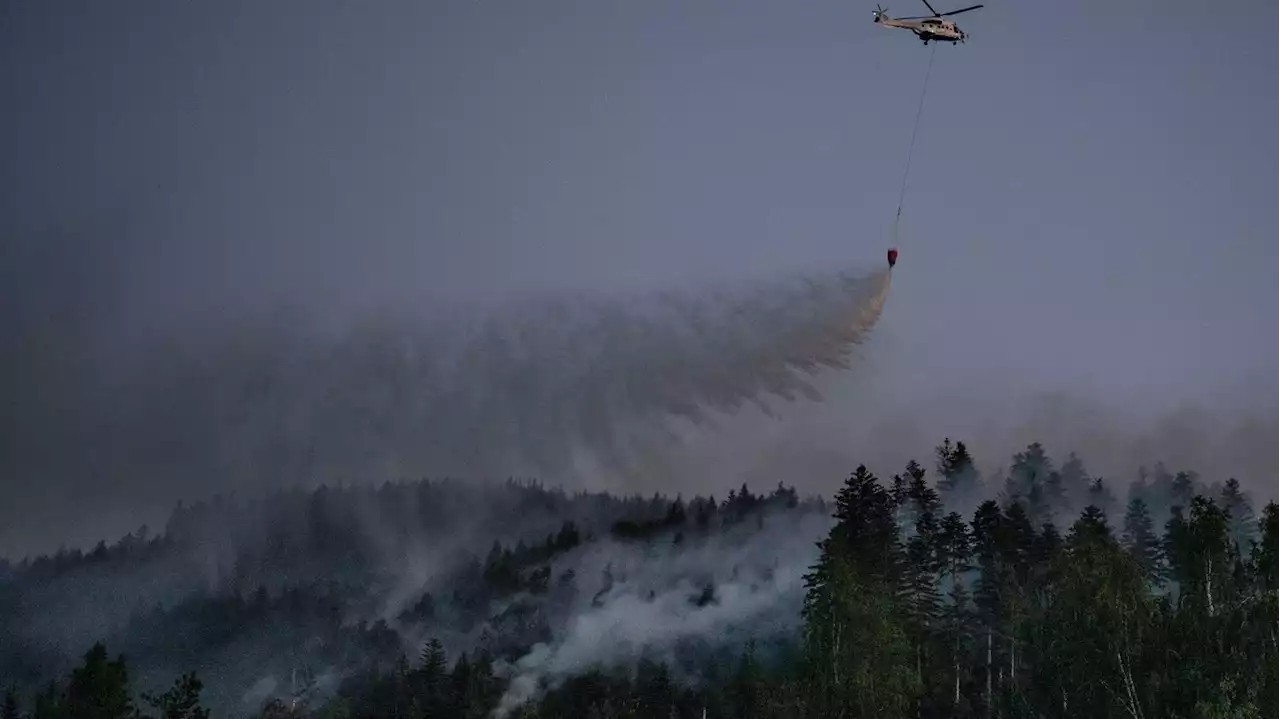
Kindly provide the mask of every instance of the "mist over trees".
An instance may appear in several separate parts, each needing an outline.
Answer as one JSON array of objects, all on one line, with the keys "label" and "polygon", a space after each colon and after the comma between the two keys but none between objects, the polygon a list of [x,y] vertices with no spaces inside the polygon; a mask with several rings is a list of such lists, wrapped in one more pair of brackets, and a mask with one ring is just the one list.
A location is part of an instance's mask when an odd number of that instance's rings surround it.
[{"label": "mist over trees", "polygon": [[1059,464],[1039,443],[1027,446],[1000,472],[981,477],[965,443],[944,440],[927,466],[914,461],[887,479],[860,465],[836,490],[833,501],[801,497],[785,483],[760,494],[743,485],[722,498],[573,494],[522,480],[487,486],[446,479],[286,491],[253,502],[229,497],[177,507],[163,530],[140,529],[111,544],[6,563],[0,575],[0,717],[526,717],[1262,717],[1277,713],[1277,504],[1256,509],[1235,479],[1209,485],[1193,473],[1156,465],[1124,483],[1090,475],[1084,458],[1069,453]]}]

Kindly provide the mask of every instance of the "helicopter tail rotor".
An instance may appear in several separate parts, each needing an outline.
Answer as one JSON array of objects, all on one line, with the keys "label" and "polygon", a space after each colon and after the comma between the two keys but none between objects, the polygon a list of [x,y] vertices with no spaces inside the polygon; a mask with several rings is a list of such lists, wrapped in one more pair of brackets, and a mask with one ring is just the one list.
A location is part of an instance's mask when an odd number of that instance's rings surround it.
[{"label": "helicopter tail rotor", "polygon": [[879,24],[887,15],[887,8],[882,8],[878,3],[874,12],[874,21]]}]

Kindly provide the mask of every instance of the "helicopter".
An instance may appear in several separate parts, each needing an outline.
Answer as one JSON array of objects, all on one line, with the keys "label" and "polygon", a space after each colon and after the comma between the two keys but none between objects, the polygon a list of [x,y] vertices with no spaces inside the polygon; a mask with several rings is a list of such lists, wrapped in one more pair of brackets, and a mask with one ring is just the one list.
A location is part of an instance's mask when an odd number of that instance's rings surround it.
[{"label": "helicopter", "polygon": [[877,6],[874,14],[876,23],[888,27],[912,30],[927,46],[930,40],[941,41],[949,41],[954,45],[958,42],[966,42],[967,34],[958,27],[955,22],[944,18],[984,7],[980,4],[944,13],[938,13],[927,0],[922,0],[933,16],[919,16],[899,18],[893,18],[887,15],[887,9]]}]

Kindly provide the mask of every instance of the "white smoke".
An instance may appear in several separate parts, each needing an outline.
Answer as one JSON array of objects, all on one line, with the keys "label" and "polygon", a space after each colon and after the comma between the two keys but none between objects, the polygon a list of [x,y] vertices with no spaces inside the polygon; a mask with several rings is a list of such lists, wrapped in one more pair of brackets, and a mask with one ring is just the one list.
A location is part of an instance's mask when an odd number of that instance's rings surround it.
[{"label": "white smoke", "polygon": [[[183,521],[197,554],[169,557],[161,564],[93,578],[94,592],[66,591],[95,571],[61,578],[28,596],[14,630],[71,656],[103,632],[123,630],[138,607],[229,586],[240,549],[261,545],[270,533],[262,497],[278,487],[448,476],[474,478],[540,477],[553,484],[601,487],[611,480],[632,491],[657,472],[682,431],[768,398],[820,400],[807,376],[852,365],[852,351],[877,321],[889,290],[890,273],[832,272],[824,276],[767,281],[659,295],[546,297],[476,316],[465,313],[384,316],[340,332],[319,330],[295,317],[190,333],[139,357],[126,373],[103,380],[102,401],[67,407],[67,420],[84,423],[63,439],[93,438],[91,451],[42,453],[66,464],[45,471],[99,479],[93,491],[145,497],[162,506],[224,492],[256,510],[235,513],[233,522]],[[370,537],[402,575],[390,578],[391,592],[366,611],[389,619],[456,559],[450,546],[403,546],[404,538],[369,531]],[[758,612],[757,601],[790,588],[785,569],[740,596],[731,582],[720,607],[685,616],[670,630],[681,636]],[[576,641],[605,617],[584,613],[548,671],[577,662]],[[654,612],[667,606],[684,588],[655,584]],[[366,522],[376,528],[385,512],[414,511],[378,505]],[[461,506],[456,515],[472,521],[482,514]],[[79,504],[96,508],[106,500],[99,494]],[[486,541],[497,535],[488,527],[474,531]],[[625,595],[610,595],[610,603],[627,602]],[[46,446],[60,442],[54,431]]]},{"label": "white smoke", "polygon": [[[695,543],[675,547],[669,542],[641,546],[608,542],[591,545],[567,560],[582,581],[603,576],[608,571],[612,584],[585,585],[571,615],[551,643],[535,645],[525,656],[502,668],[511,681],[493,716],[501,719],[548,688],[587,670],[630,666],[646,655],[675,664],[673,654],[679,642],[697,639],[720,643],[734,638],[784,636],[797,629],[806,573],[818,555],[816,543],[833,521],[823,513],[781,512],[767,515],[758,529],[756,516],[747,518],[743,526]],[[713,597],[706,602],[708,588],[713,588]]]}]

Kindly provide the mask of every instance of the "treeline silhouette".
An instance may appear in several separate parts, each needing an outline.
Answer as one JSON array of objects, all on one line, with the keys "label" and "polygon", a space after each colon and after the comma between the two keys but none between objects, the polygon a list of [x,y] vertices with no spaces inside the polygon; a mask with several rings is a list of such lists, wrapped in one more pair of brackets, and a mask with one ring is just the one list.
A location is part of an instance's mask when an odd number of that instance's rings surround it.
[{"label": "treeline silhouette", "polygon": [[[418,482],[285,493],[252,506],[226,498],[177,510],[160,537],[140,531],[86,553],[67,551],[6,566],[0,590],[0,675],[10,679],[0,718],[207,718],[206,705],[232,715],[244,691],[267,673],[290,680],[259,697],[257,717],[750,717],[1256,717],[1277,715],[1277,505],[1272,501],[1256,513],[1236,480],[1208,486],[1193,473],[1142,469],[1120,497],[1072,454],[1059,467],[1038,443],[1017,454],[999,475],[983,478],[964,444],[946,440],[935,451],[933,476],[916,461],[885,481],[860,465],[838,489],[833,507],[781,484],[768,495],[735,489],[726,500],[572,494],[514,481],[485,491],[461,482]],[[829,514],[791,631],[762,634],[742,645],[705,635],[623,666],[600,663],[558,676],[525,673],[531,648],[557,642],[555,617],[573,615],[581,582],[568,558],[605,541],[640,551],[682,552],[790,527],[788,518]],[[123,616],[107,611],[96,641],[75,668],[20,624],[39,614],[41,601],[75,590],[82,602],[125,587],[131,594],[101,598],[108,607],[130,606]],[[425,583],[381,619],[370,603],[396,562],[423,542],[450,547]],[[692,576],[691,612],[721,602],[716,584]],[[440,631],[473,639],[452,656]],[[600,606],[615,579],[606,565],[606,583],[588,605]],[[163,694],[139,690],[171,682]],[[80,604],[51,603],[51,613]],[[211,698],[212,684],[231,688]],[[105,646],[124,650],[112,660]]]}]

